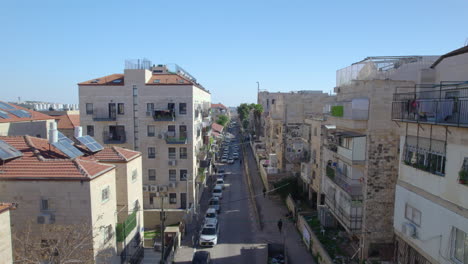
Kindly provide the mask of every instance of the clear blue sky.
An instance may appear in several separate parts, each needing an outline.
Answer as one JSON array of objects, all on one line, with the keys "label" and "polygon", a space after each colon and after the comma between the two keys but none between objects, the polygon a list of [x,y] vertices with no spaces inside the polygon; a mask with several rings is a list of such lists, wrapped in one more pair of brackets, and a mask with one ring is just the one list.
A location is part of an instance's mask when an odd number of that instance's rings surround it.
[{"label": "clear blue sky", "polygon": [[242,102],[256,102],[257,80],[262,88],[270,91],[311,90],[331,91],[335,84],[335,71],[368,56],[391,55],[439,55],[463,46],[468,38],[467,0],[445,1],[396,0],[388,1],[323,1],[307,0],[303,1],[183,0],[151,1],[4,1],[0,5],[0,66],[2,83],[0,100],[15,100],[19,95],[24,100],[38,100],[67,103],[78,103],[78,91],[76,83],[104,75],[123,72],[125,59],[148,58],[154,63],[177,63],[188,71],[212,92],[212,101],[234,106]]}]

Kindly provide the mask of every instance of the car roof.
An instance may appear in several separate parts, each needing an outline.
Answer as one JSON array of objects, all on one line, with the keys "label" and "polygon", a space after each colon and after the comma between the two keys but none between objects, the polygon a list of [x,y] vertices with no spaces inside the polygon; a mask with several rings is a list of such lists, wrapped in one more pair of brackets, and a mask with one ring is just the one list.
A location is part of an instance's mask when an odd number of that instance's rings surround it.
[{"label": "car roof", "polygon": [[210,254],[209,252],[205,251],[199,251],[195,252],[195,253],[193,257],[193,261],[201,261],[206,259],[209,258]]},{"label": "car roof", "polygon": [[217,197],[213,197],[209,199],[211,200],[209,201],[213,200],[215,200],[219,201],[219,198]]},{"label": "car roof", "polygon": [[216,225],[218,221],[216,218],[207,218],[206,220],[205,218],[204,226],[209,225]]},{"label": "car roof", "polygon": [[218,185],[217,184],[214,188],[214,189],[218,189],[222,190],[222,187]]},{"label": "car roof", "polygon": [[213,208],[208,208],[206,212],[207,213],[216,213],[216,210]]}]

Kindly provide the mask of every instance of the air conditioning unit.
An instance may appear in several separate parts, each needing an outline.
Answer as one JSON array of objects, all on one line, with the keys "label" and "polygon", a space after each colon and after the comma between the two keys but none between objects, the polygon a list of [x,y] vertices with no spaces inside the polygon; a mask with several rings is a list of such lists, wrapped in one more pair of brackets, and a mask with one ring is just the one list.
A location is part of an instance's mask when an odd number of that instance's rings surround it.
[{"label": "air conditioning unit", "polygon": [[177,164],[177,160],[169,160],[168,165],[171,166],[176,166]]},{"label": "air conditioning unit", "polygon": [[55,222],[55,215],[53,214],[42,214],[37,217],[37,223],[40,224],[54,224]]},{"label": "air conditioning unit", "polygon": [[406,222],[402,224],[402,232],[406,235],[412,238],[416,239],[418,238],[417,229],[415,225],[411,223],[407,222]]},{"label": "air conditioning unit", "polygon": [[143,185],[143,190],[144,192],[148,192],[149,190],[149,186],[147,185]]},{"label": "air conditioning unit", "polygon": [[168,186],[158,186],[158,192],[167,192],[168,190]]},{"label": "air conditioning unit", "polygon": [[158,191],[157,185],[150,185],[150,190],[151,192],[155,192]]}]

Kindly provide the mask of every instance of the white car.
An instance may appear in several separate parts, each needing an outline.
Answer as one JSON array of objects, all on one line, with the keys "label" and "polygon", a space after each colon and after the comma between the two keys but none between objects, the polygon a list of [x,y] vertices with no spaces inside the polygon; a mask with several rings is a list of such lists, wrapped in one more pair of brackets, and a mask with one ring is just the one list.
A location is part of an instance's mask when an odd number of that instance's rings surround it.
[{"label": "white car", "polygon": [[218,178],[216,181],[216,185],[219,185],[220,186],[224,189],[225,188],[224,181],[222,178]]},{"label": "white car", "polygon": [[226,162],[229,164],[233,164],[234,163],[234,159],[232,158],[231,158]]},{"label": "white car", "polygon": [[221,160],[222,163],[227,163],[228,162],[227,158],[224,158],[224,156]]},{"label": "white car", "polygon": [[205,222],[209,219],[215,219],[217,222],[217,214],[216,209],[212,208],[208,208],[205,215]]},{"label": "white car", "polygon": [[222,199],[223,193],[222,187],[217,185],[217,186],[214,187],[212,193],[212,197],[219,197],[217,198]]},{"label": "white car", "polygon": [[213,246],[217,245],[219,230],[218,222],[216,221],[217,222],[212,221],[214,222],[207,222],[204,224],[202,229],[200,233],[200,237],[199,242],[200,246]]}]

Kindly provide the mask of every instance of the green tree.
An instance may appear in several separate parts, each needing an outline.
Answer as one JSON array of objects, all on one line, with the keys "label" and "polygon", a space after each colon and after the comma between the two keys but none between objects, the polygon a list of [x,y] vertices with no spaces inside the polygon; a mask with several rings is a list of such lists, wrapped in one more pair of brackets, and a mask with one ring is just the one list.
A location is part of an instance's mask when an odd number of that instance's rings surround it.
[{"label": "green tree", "polygon": [[225,126],[226,124],[229,120],[229,118],[225,115],[220,115],[216,121],[216,123],[220,125]]}]

